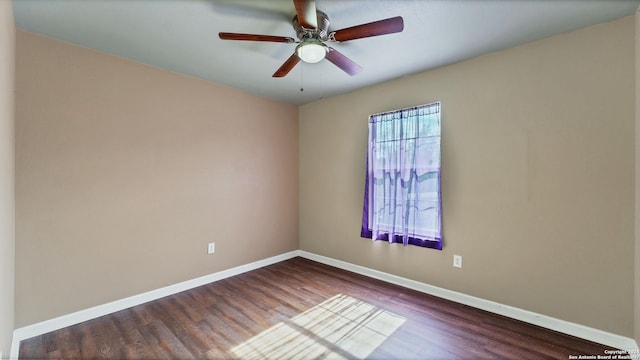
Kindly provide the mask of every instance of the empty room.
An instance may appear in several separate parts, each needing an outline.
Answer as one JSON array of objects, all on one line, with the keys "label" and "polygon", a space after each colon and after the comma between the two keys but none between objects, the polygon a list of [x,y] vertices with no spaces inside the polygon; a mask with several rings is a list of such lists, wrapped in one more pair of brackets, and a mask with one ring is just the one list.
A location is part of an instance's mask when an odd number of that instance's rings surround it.
[{"label": "empty room", "polygon": [[0,0],[0,359],[640,359],[640,0],[479,1],[366,0]]}]

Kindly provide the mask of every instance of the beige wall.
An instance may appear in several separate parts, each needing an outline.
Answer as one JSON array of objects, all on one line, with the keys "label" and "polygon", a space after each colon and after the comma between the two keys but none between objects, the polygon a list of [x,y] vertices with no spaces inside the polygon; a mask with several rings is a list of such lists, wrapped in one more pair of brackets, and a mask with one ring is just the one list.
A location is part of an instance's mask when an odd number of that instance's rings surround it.
[{"label": "beige wall", "polygon": [[0,353],[9,354],[14,322],[14,74],[15,28],[11,1],[0,1],[0,295]]},{"label": "beige wall", "polygon": [[[564,34],[303,106],[299,109],[300,175],[300,245],[301,249],[539,313],[630,337],[634,334],[633,306],[634,240],[634,75],[634,18],[630,17]],[[443,161],[442,178],[445,250],[441,251],[376,242],[359,238],[364,180],[368,114],[436,101],[442,101]],[[452,254],[463,255],[463,269],[452,268]]]},{"label": "beige wall", "polygon": [[[16,42],[16,327],[22,326],[297,249],[297,203],[297,108],[218,85],[151,67],[18,30]],[[216,254],[206,255],[207,242],[216,241]]]}]

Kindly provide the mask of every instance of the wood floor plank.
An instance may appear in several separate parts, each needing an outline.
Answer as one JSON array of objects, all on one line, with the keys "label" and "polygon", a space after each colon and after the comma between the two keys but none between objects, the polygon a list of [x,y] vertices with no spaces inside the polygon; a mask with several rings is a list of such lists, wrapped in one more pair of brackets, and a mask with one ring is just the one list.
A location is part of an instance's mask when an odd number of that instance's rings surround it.
[{"label": "wood floor plank", "polygon": [[43,340],[43,336],[37,336],[32,338],[28,341],[22,342],[19,351],[19,358],[23,359],[27,359],[31,358],[36,359],[45,359],[45,354]]},{"label": "wood floor plank", "polygon": [[131,341],[121,348],[119,353],[121,359],[151,359],[156,358],[153,351],[140,332],[137,329],[130,332],[129,335]]},{"label": "wood floor plank", "polygon": [[570,355],[604,355],[608,347],[394,285],[302,258],[295,258],[285,261],[72,326],[22,341],[19,353],[20,359],[223,359],[227,358],[270,359],[306,358],[441,359],[568,359]]},{"label": "wood floor plank", "polygon": [[98,345],[92,331],[91,325],[93,322],[89,321],[87,322],[81,323],[73,326],[77,329],[77,334],[76,341],[81,352],[81,357],[87,359],[96,359],[101,358]]},{"label": "wood floor plank", "polygon": [[138,326],[142,326],[147,325],[154,321],[155,319],[149,311],[149,307],[145,304],[141,305],[135,306],[129,309],[133,314],[133,318]]},{"label": "wood floor plank", "polygon": [[106,359],[112,359],[117,358],[121,344],[120,339],[122,335],[119,333],[112,316],[106,316],[101,318],[92,320],[87,325],[88,336],[93,337],[97,352],[97,358]]},{"label": "wood floor plank", "polygon": [[244,329],[237,330],[233,322],[229,324],[219,317],[214,314],[202,320],[198,324],[198,326],[205,331],[209,330],[216,339],[216,345],[229,349],[241,343],[250,336]]},{"label": "wood floor plank", "polygon": [[162,321],[156,320],[151,323],[142,327],[141,329],[141,334],[149,345],[158,359],[194,359],[196,358],[173,334],[165,325]]}]

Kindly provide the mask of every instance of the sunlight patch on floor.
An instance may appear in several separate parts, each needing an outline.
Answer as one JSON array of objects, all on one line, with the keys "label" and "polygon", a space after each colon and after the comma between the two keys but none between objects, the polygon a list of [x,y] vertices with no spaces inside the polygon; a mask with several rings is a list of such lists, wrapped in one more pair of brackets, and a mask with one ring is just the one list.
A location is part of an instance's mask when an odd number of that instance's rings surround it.
[{"label": "sunlight patch on floor", "polygon": [[240,358],[249,360],[260,359],[329,359],[366,358],[404,323],[407,319],[357,299],[345,295],[339,294],[284,322],[279,323],[237,346],[232,349],[233,353]]}]

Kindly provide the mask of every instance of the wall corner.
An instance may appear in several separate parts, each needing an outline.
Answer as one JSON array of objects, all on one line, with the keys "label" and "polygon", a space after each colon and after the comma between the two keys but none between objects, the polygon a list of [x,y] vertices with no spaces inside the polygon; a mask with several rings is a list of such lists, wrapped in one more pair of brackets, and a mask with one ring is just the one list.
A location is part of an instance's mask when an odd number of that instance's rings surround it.
[{"label": "wall corner", "polygon": [[637,344],[640,345],[640,99],[638,98],[640,94],[640,5],[635,14],[635,32],[634,36],[635,50],[635,209],[634,270],[634,337]]}]

